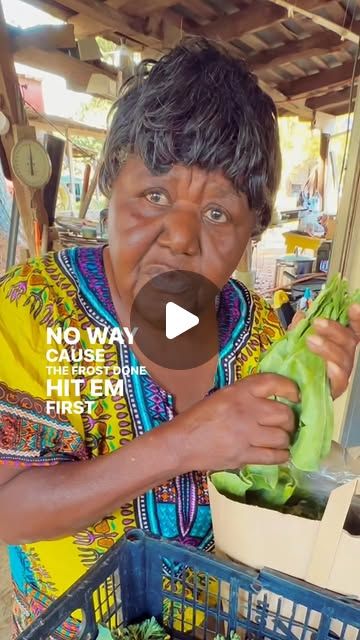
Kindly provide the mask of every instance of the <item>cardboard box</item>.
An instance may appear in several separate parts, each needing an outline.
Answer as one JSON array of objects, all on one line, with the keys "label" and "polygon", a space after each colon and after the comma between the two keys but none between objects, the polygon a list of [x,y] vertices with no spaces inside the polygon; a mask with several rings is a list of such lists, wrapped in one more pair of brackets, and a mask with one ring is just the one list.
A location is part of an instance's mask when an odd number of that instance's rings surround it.
[{"label": "cardboard box", "polygon": [[256,569],[270,568],[333,591],[360,599],[360,536],[352,536],[343,529],[344,524],[354,495],[360,495],[360,480],[340,486],[331,493],[322,521],[315,521],[262,508],[243,504],[230,500],[218,493],[213,484],[209,482],[209,490],[216,548],[233,560],[241,562]]},{"label": "cardboard box", "polygon": [[[360,495],[360,480],[348,483],[335,489],[330,496],[322,521],[314,521],[232,501],[220,495],[209,480],[209,491],[216,549],[218,555],[247,565],[259,570],[264,568],[273,569],[332,591],[360,599],[360,536],[351,536],[343,527],[354,495]],[[302,639],[301,623],[305,620],[306,613],[298,606],[294,615],[294,602],[284,600],[281,604],[284,619],[296,616],[300,633],[294,636]],[[270,612],[275,612],[279,606],[279,598],[272,594],[266,594]],[[344,640],[358,640],[358,629],[352,628],[345,631]],[[322,616],[314,610],[311,614],[311,625],[317,630]],[[226,609],[228,595],[222,590],[223,605]],[[243,610],[247,603],[239,602],[239,611]],[[338,629],[334,620],[334,633]],[[341,623],[338,632],[341,634]]]}]

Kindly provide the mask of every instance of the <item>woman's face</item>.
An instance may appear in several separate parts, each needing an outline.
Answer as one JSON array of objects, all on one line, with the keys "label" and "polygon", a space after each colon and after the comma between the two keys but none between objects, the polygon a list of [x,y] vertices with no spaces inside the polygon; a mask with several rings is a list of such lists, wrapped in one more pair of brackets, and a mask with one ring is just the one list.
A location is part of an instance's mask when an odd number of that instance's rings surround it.
[{"label": "woman's face", "polygon": [[122,168],[114,184],[109,209],[109,248],[113,272],[118,292],[123,300],[131,304],[138,291],[153,277],[170,270],[186,270],[204,276],[219,288],[223,287],[238,264],[253,230],[254,216],[249,208],[246,196],[236,193],[230,181],[219,171],[208,172],[195,166],[191,168],[176,164],[167,174],[153,175],[138,157],[131,155]]}]

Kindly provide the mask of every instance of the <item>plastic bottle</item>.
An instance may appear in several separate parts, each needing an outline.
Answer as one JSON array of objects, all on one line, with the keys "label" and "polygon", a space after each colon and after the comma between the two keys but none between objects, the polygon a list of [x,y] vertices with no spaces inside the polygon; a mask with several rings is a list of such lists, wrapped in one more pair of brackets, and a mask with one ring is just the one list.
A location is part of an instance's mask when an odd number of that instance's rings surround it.
[{"label": "plastic bottle", "polygon": [[311,290],[310,288],[306,288],[302,297],[299,301],[298,306],[298,310],[306,312],[309,308],[313,299],[313,295]]}]

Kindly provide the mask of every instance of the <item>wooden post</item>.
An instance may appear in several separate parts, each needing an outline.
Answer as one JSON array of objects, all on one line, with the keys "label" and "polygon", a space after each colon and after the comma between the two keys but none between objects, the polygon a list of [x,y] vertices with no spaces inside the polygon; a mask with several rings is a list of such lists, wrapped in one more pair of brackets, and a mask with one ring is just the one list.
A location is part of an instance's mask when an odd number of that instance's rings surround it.
[{"label": "wooden post", "polygon": [[85,166],[84,170],[82,188],[81,199],[80,208],[82,208],[84,200],[88,191],[89,187],[90,178],[91,172],[91,166],[88,162]]},{"label": "wooden post", "polygon": [[85,218],[88,209],[90,204],[97,185],[100,168],[100,162],[98,162],[86,194],[80,205],[79,218]]},{"label": "wooden post", "polygon": [[76,202],[76,195],[75,178],[74,174],[73,153],[73,146],[71,142],[68,137],[68,128],[66,131],[67,142],[66,146],[67,152],[67,156],[69,168],[70,184],[71,204],[73,212],[75,212],[76,206],[75,208]]},{"label": "wooden post", "polygon": [[[0,2],[0,109],[5,113],[11,124],[26,125],[27,121],[25,111],[11,52],[11,45],[6,24],[3,13],[2,7]],[[14,187],[15,198],[22,221],[30,253],[33,255],[35,251],[34,228],[31,212],[32,195],[29,189],[20,183],[12,172],[10,160],[11,152],[15,142],[13,129],[11,127],[10,130],[6,135],[1,137],[1,141],[11,173],[11,177]]]},{"label": "wooden post", "polygon": [[325,178],[327,166],[330,135],[325,133],[321,131],[320,142],[320,158],[318,178],[318,190],[321,197],[321,202],[324,203],[325,189]]},{"label": "wooden post", "polygon": [[[350,288],[353,290],[360,287],[360,254],[359,250],[360,242],[360,90],[356,99],[351,136],[342,196],[337,216],[337,226],[332,251],[330,266],[330,276],[339,272],[348,279]],[[335,413],[336,435],[339,439],[343,432],[347,419],[351,389],[351,384],[349,389],[340,399],[335,402]]]}]

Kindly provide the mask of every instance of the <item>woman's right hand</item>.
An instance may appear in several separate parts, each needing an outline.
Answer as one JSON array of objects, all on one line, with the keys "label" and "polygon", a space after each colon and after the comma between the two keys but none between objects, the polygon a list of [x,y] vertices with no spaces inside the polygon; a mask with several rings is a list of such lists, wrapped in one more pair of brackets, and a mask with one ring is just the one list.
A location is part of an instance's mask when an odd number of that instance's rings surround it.
[{"label": "woman's right hand", "polygon": [[296,385],[288,379],[275,374],[259,374],[250,376],[216,392],[192,407],[176,418],[179,442],[178,446],[179,464],[183,472],[193,470],[218,470],[239,468],[247,464],[281,464],[288,461],[291,436],[295,427],[295,416],[290,407],[283,403],[269,398],[274,397],[285,398],[293,402],[299,402],[299,391]]}]

